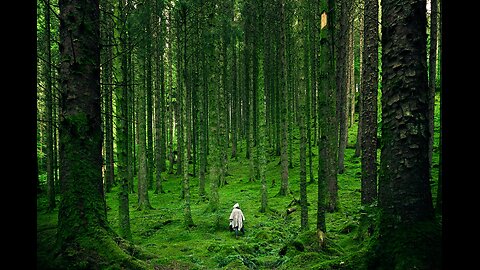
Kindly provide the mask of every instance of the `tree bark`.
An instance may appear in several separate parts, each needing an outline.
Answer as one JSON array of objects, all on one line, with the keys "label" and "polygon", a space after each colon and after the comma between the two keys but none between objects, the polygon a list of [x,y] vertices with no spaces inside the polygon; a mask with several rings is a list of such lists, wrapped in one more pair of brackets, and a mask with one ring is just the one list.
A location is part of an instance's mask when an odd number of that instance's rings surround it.
[{"label": "tree bark", "polygon": [[47,0],[44,7],[45,15],[45,22],[46,26],[45,33],[45,54],[46,54],[44,67],[44,71],[46,98],[45,102],[46,112],[45,122],[46,130],[46,156],[47,178],[47,188],[48,206],[47,211],[52,211],[56,206],[56,199],[54,171],[54,162],[53,119],[53,94],[52,83],[51,60],[51,45],[50,38],[51,40],[50,19],[50,0]]},{"label": "tree bark", "polygon": [[307,18],[308,12],[307,5],[301,7],[303,11],[300,16],[299,21],[299,26],[301,38],[301,43],[298,49],[300,57],[297,58],[297,61],[300,66],[299,79],[299,118],[300,140],[300,193],[301,215],[301,230],[308,230],[308,217],[307,194],[307,139],[306,130],[307,126],[306,122],[311,120],[305,116],[308,116],[307,111],[308,104],[306,104],[306,97],[308,94],[308,84],[305,79],[309,76],[307,67],[308,65],[308,46],[307,48],[308,36],[307,27],[305,23]]},{"label": "tree bark", "polygon": [[146,210],[152,208],[149,201],[148,190],[149,186],[148,171],[147,136],[147,132],[146,99],[146,95],[147,89],[141,87],[138,94],[137,99],[137,115],[138,119],[137,123],[138,141],[138,163],[139,167],[138,176],[138,210]]},{"label": "tree bark", "polygon": [[379,182],[379,204],[381,211],[379,223],[379,245],[373,248],[379,251],[375,264],[381,268],[398,269],[416,268],[421,269],[439,269],[441,260],[441,229],[435,223],[429,179],[428,146],[428,94],[426,44],[426,0],[401,1],[397,0],[383,0],[381,4],[382,8],[382,129],[382,140]]},{"label": "tree bark", "polygon": [[125,0],[119,0],[116,6],[115,12],[119,13],[116,31],[119,47],[118,47],[120,71],[121,75],[120,87],[117,91],[116,95],[117,113],[116,131],[117,147],[117,167],[120,186],[118,194],[119,204],[119,218],[120,236],[131,241],[131,234],[129,212],[129,193],[131,186],[130,179],[129,168],[131,169],[129,162],[130,153],[129,148],[130,134],[128,108],[129,99],[127,82],[129,78],[128,67],[127,42],[126,16],[124,11],[126,4]]},{"label": "tree bark", "polygon": [[323,21],[320,31],[320,54],[322,59],[319,71],[321,78],[319,88],[319,99],[317,111],[319,115],[319,119],[326,119],[319,124],[318,141],[319,145],[318,150],[318,191],[317,214],[317,231],[322,235],[326,233],[326,227],[325,214],[327,210],[331,210],[332,207],[327,200],[327,195],[331,197],[330,189],[331,185],[336,183],[337,168],[334,149],[337,147],[336,110],[336,93],[334,85],[335,77],[333,57],[334,39],[333,35],[334,29],[334,12],[331,7],[333,7],[333,0],[324,0],[320,2],[320,16]]},{"label": "tree bark", "polygon": [[378,85],[378,42],[379,38],[378,31],[378,13],[379,9],[377,0],[365,0],[364,21],[365,25],[364,36],[364,51],[363,56],[361,113],[360,117],[362,126],[361,131],[361,171],[362,175],[361,180],[361,200],[362,204],[370,204],[376,200],[377,194],[377,107]]},{"label": "tree bark", "polygon": [[164,19],[163,12],[164,8],[162,2],[161,6],[156,5],[155,8],[156,19],[160,21],[158,33],[159,38],[155,39],[156,71],[157,75],[156,76],[155,99],[155,177],[155,194],[164,193],[162,182],[162,172],[165,171],[165,135],[165,114],[164,116],[165,108],[165,84],[164,67],[165,63],[164,58]]},{"label": "tree bark", "polygon": [[[338,46],[337,65],[337,70],[338,106],[337,110],[339,114],[339,135],[338,158],[338,173],[341,174],[344,172],[344,159],[346,146],[348,139],[348,94],[349,80],[348,73],[349,75],[348,48],[348,35],[350,27],[349,22],[351,4],[350,0],[342,0],[340,3],[340,15],[339,20],[340,24],[339,35],[339,44],[343,45]],[[336,204],[336,202],[332,202],[330,203]]]},{"label": "tree bark", "polygon": [[[78,242],[81,246],[85,238],[90,239],[107,235],[111,236],[112,232],[108,225],[106,213],[106,206],[102,181],[102,147],[100,83],[100,47],[99,6],[98,2],[81,2],[65,0],[59,0],[60,14],[60,67],[59,71],[61,92],[60,99],[60,121],[59,132],[61,172],[60,201],[58,217],[57,245],[65,256],[69,256],[68,247],[75,248]],[[77,247],[78,252],[81,247]]]},{"label": "tree bark", "polygon": [[358,19],[359,21],[358,25],[359,29],[359,68],[358,91],[358,110],[357,135],[355,148],[355,152],[354,157],[360,157],[362,148],[361,143],[362,126],[363,126],[362,118],[361,116],[363,108],[362,101],[364,88],[363,83],[363,74],[364,62],[363,58],[364,52],[364,37],[365,29],[364,25],[365,7],[365,0],[359,0],[359,15]]},{"label": "tree bark", "polygon": [[285,42],[286,35],[285,4],[285,0],[280,0],[279,7],[280,25],[279,34],[280,38],[279,49],[280,62],[279,60],[280,82],[280,101],[281,111],[280,116],[281,132],[281,181],[281,187],[279,193],[280,196],[286,196],[289,190],[288,181],[288,169],[289,165],[288,154],[288,124],[287,117],[288,111],[287,82],[286,70],[287,66],[286,59],[286,40]]},{"label": "tree bark", "polygon": [[430,36],[429,59],[429,64],[428,89],[429,95],[428,100],[428,104],[429,138],[428,145],[429,149],[428,154],[428,158],[430,169],[430,180],[431,178],[431,171],[433,154],[434,144],[435,115],[435,96],[436,92],[437,58],[438,17],[438,4],[437,0],[431,0],[430,23]]},{"label": "tree bark", "polygon": [[[443,164],[443,123],[443,83],[442,85],[443,70],[442,72],[443,61],[439,61],[439,78],[440,84],[439,82],[440,87],[439,91],[440,99],[439,101],[440,105],[439,112],[440,110],[440,116],[439,123],[440,121],[439,147],[438,145],[439,153],[439,166],[438,181],[436,203],[436,212],[441,214],[443,209],[442,204],[443,206],[443,177],[442,173],[443,169],[442,170]],[[442,1],[440,1],[439,6],[439,38],[442,37],[442,17],[443,13],[442,8]],[[443,59],[442,50],[442,39],[440,38],[438,46],[438,51],[440,56],[440,60]]]}]

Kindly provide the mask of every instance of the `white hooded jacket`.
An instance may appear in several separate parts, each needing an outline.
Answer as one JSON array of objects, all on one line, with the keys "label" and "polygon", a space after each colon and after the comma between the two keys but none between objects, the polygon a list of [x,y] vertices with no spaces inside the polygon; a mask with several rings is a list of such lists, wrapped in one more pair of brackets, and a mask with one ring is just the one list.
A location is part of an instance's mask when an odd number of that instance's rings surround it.
[{"label": "white hooded jacket", "polygon": [[230,215],[229,220],[230,218],[230,223],[234,229],[235,228],[238,227],[238,230],[241,230],[243,226],[243,222],[245,219],[245,218],[242,211],[239,207],[239,205],[237,202],[233,207],[233,209]]}]

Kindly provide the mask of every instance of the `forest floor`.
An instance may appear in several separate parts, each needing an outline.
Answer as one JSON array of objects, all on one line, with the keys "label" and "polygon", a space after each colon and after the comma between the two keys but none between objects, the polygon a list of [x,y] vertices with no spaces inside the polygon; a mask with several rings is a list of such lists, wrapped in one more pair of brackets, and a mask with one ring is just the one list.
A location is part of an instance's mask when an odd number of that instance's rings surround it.
[{"label": "forest floor", "polygon": [[[166,180],[162,183],[166,193],[154,194],[153,190],[149,190],[149,197],[153,210],[136,211],[137,194],[130,194],[130,219],[133,242],[144,251],[156,255],[147,263],[155,269],[352,269],[353,258],[362,252],[368,239],[360,228],[360,219],[366,212],[360,201],[360,158],[353,155],[357,129],[355,124],[349,130],[349,141],[345,154],[345,172],[338,175],[338,187],[339,211],[326,214],[327,246],[320,250],[312,239],[315,238],[317,206],[317,183],[307,185],[309,230],[302,232],[300,228],[300,205],[294,205],[298,210],[287,216],[285,212],[294,197],[299,200],[299,158],[297,147],[293,158],[293,167],[289,169],[289,187],[292,193],[286,196],[277,196],[281,181],[280,174],[281,168],[278,156],[267,157],[268,209],[267,213],[260,213],[261,189],[260,181],[248,182],[249,168],[248,160],[244,158],[245,150],[239,151],[237,159],[229,159],[228,166],[227,184],[219,189],[220,208],[218,213],[208,212],[208,201],[203,201],[198,195],[198,177],[192,177],[190,181],[192,218],[196,226],[189,229],[185,228],[183,221],[183,201],[180,197],[181,185],[181,177],[164,173]],[[39,194],[37,202],[37,266],[41,268],[49,263],[55,239],[58,209],[46,214],[46,199],[44,194]],[[235,238],[235,234],[228,229],[230,211],[237,201],[245,214],[245,234]],[[111,227],[118,232],[118,198],[117,187],[106,195],[108,221]],[[436,139],[434,154],[433,179],[438,179],[438,138]],[[313,174],[317,176],[317,148],[313,148]],[[432,184],[432,195],[436,198],[436,180]],[[218,214],[221,221],[220,226],[214,226]],[[293,142],[298,148],[298,135]],[[206,190],[209,195],[210,188],[207,181]],[[272,179],[277,185],[272,186]]]}]

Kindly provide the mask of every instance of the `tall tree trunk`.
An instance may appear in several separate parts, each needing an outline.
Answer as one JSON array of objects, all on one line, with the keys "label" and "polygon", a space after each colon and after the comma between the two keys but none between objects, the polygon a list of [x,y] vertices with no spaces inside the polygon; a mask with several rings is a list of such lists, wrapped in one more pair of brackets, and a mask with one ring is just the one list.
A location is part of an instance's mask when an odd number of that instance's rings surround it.
[{"label": "tall tree trunk", "polygon": [[[259,4],[254,0],[253,7],[252,17],[253,21],[252,26],[253,27],[252,36],[252,49],[251,53],[252,61],[252,107],[252,116],[251,132],[252,148],[259,146],[258,145],[259,135],[258,131],[259,127],[258,121],[258,108],[259,74],[259,23],[258,16]],[[253,174],[255,180],[260,178],[259,165],[259,156],[257,155],[255,150],[251,150],[256,154],[253,154]]]},{"label": "tall tree trunk", "polygon": [[[113,240],[115,234],[108,225],[102,178],[102,148],[100,78],[100,48],[99,5],[98,1],[83,2],[59,0],[60,14],[60,67],[59,71],[61,92],[60,99],[60,120],[59,133],[61,164],[61,197],[58,216],[57,243],[61,257],[74,262],[90,249],[95,251],[98,257],[106,258],[105,250],[108,245],[109,251],[115,251],[114,255],[108,258],[127,261],[125,253],[122,259],[115,250],[117,246]],[[94,262],[86,262],[83,267],[94,269],[100,267]],[[125,268],[132,268],[134,263],[126,262]],[[74,264],[66,268],[75,268]],[[94,240],[96,245],[90,245]]]},{"label": "tall tree trunk", "polygon": [[[443,100],[443,86],[442,82],[443,74],[442,68],[443,66],[442,43],[442,38],[439,38],[438,51],[440,56],[439,67],[439,78],[440,84],[439,82],[440,87],[439,92],[440,97],[439,101],[440,105],[439,112],[440,110],[440,118],[439,120],[440,124],[439,131],[440,129],[439,140],[439,147],[438,145],[439,153],[439,164],[438,181],[436,203],[436,212],[442,214],[443,196],[443,174],[442,170],[443,164],[443,134],[442,136],[443,130],[443,104],[442,106]],[[443,18],[442,1],[440,1],[439,6],[439,37],[442,37],[442,27],[443,23],[442,22]]]},{"label": "tall tree trunk", "polygon": [[279,67],[280,73],[280,101],[281,111],[280,115],[281,131],[281,178],[281,187],[279,191],[279,195],[283,196],[287,195],[289,190],[288,181],[288,162],[289,164],[288,155],[288,122],[287,116],[288,112],[287,85],[287,81],[286,70],[287,66],[286,59],[286,43],[285,39],[286,37],[286,33],[285,26],[286,28],[285,11],[285,0],[280,0],[279,7],[280,25],[279,34],[280,38],[279,49],[280,63]]},{"label": "tall tree trunk", "polygon": [[[348,116],[347,114],[348,122],[348,128],[349,128],[353,126],[355,115],[355,102],[356,98],[355,93],[355,53],[354,44],[355,46],[354,39],[355,16],[356,12],[355,9],[358,4],[358,0],[354,0],[350,7],[349,17],[348,26],[349,24],[348,37],[348,60],[347,64],[348,70],[347,69],[348,75],[348,87],[347,91],[348,95]],[[348,139],[346,143],[348,146]],[[347,130],[348,135],[348,129]]]},{"label": "tall tree trunk", "polygon": [[[112,47],[113,41],[112,36],[113,32],[113,28],[110,15],[104,14],[102,20],[106,22],[101,32],[102,36],[102,42],[106,44],[103,48],[102,68],[103,82],[104,109],[103,114],[104,114],[105,138],[105,162],[104,164],[105,168],[104,183],[106,193],[110,192],[115,182],[114,171],[113,124],[113,84],[112,80],[113,74],[113,58]],[[102,8],[110,10],[112,9],[111,1],[104,0],[102,3]]]},{"label": "tall tree trunk", "polygon": [[[315,56],[310,58],[311,47],[314,46],[313,37],[312,32],[313,34],[318,30],[315,30],[315,23],[314,16],[311,14],[316,10],[312,9],[305,8],[306,10],[305,29],[306,33],[304,47],[304,59],[305,63],[304,64],[306,84],[306,96],[305,100],[306,112],[307,137],[308,149],[308,154],[309,184],[315,183],[315,179],[313,171],[313,161],[312,138],[312,107],[313,109],[312,102],[311,92],[316,83],[316,77],[312,75],[309,71],[315,68],[312,66],[310,70],[311,65],[310,62],[315,60]],[[313,141],[317,143],[317,139],[315,137],[317,133],[315,126],[314,128]],[[308,5],[312,5],[312,0],[307,1]],[[317,110],[316,108],[313,112],[314,116]]]},{"label": "tall tree trunk", "polygon": [[173,139],[174,135],[175,109],[176,105],[173,100],[173,98],[175,95],[173,85],[173,60],[174,62],[173,53],[173,35],[172,28],[173,26],[171,18],[171,11],[168,11],[168,17],[167,21],[168,23],[167,32],[168,40],[167,38],[168,54],[168,72],[169,88],[168,86],[169,94],[168,96],[169,98],[168,106],[169,110],[169,123],[168,134],[169,132],[168,140],[168,144],[169,154],[168,152],[169,166],[168,173],[173,175],[174,161],[174,156]]},{"label": "tall tree trunk", "polygon": [[45,126],[46,124],[46,156],[47,178],[47,188],[48,206],[47,211],[52,211],[56,206],[56,202],[55,198],[56,194],[55,190],[54,173],[54,166],[53,127],[53,94],[52,83],[51,60],[51,45],[50,38],[51,40],[50,19],[50,0],[47,0],[45,4],[45,23],[46,27],[45,32],[45,55],[46,53],[45,61],[44,72],[46,95],[45,105],[46,109]]},{"label": "tall tree trunk", "polygon": [[[338,95],[341,91],[336,83],[338,79],[338,74],[341,74],[344,67],[337,67],[336,62],[335,51],[337,39],[335,33],[336,14],[335,9],[330,12],[326,10],[320,16],[320,21],[324,18],[326,30],[324,32],[325,36],[323,37],[324,41],[320,41],[320,47],[326,60],[317,75],[317,79],[322,85],[326,101],[326,103],[319,107],[324,108],[323,116],[318,119],[325,119],[322,134],[319,135],[319,141],[323,137],[325,148],[321,151],[326,151],[325,155],[326,161],[325,168],[328,196],[326,199],[326,210],[330,212],[338,211],[338,182],[337,175],[338,171],[339,141],[339,119],[340,115],[339,110],[340,105]],[[332,0],[328,0],[328,4],[331,8],[335,8],[335,4]],[[327,69],[332,69],[337,71],[333,74]]]},{"label": "tall tree trunk", "polygon": [[135,76],[135,72],[132,53],[132,39],[130,35],[126,34],[127,44],[125,48],[124,54],[128,54],[126,56],[125,65],[124,78],[127,78],[123,81],[125,89],[125,102],[127,103],[125,106],[125,112],[124,116],[126,128],[125,127],[126,135],[126,144],[125,148],[127,153],[126,170],[128,177],[128,192],[132,194],[135,193],[134,176],[138,174],[137,163],[137,139],[138,133],[135,128],[137,120],[136,119],[136,105],[135,84],[133,83]]},{"label": "tall tree trunk", "polygon": [[306,170],[307,166],[306,162],[307,150],[307,139],[306,130],[307,126],[306,122],[311,120],[305,116],[307,116],[306,110],[309,105],[305,103],[308,92],[308,84],[305,79],[309,76],[307,67],[308,65],[308,50],[307,46],[308,39],[308,35],[306,23],[308,12],[307,5],[301,7],[303,12],[300,15],[299,22],[299,26],[301,38],[298,49],[300,57],[296,59],[298,64],[300,65],[299,77],[299,118],[300,140],[300,193],[301,215],[301,230],[308,230],[308,213],[307,190],[307,172]]},{"label": "tall tree trunk", "polygon": [[359,0],[359,15],[358,19],[359,35],[359,68],[358,91],[358,111],[357,134],[354,157],[360,157],[362,148],[361,144],[361,140],[362,128],[363,124],[361,115],[363,110],[362,100],[363,96],[363,74],[364,62],[363,58],[364,52],[364,37],[365,29],[364,25],[365,7],[365,0]]},{"label": "tall tree trunk", "polygon": [[[246,1],[244,8],[245,21],[244,26],[244,87],[243,104],[242,102],[243,108],[242,112],[244,113],[244,136],[246,139],[246,158],[250,160],[251,158],[250,124],[251,106],[250,98],[251,86],[251,69],[250,65],[251,61],[251,54],[252,48],[251,44],[252,34],[252,16],[251,12],[252,8],[252,1],[248,0],[250,1]],[[250,180],[253,181],[252,177],[253,175],[252,166],[250,166]],[[252,160],[250,163],[254,161]]]},{"label": "tall tree trunk", "polygon": [[[231,45],[231,50],[233,55],[232,64],[232,86],[231,90],[232,96],[231,105],[232,103],[231,114],[231,135],[232,141],[231,154],[231,158],[236,159],[237,155],[238,130],[238,113],[239,115],[238,108],[239,110],[238,102],[238,98],[237,75],[238,77],[237,70],[237,36],[233,33],[233,39]],[[235,19],[233,15],[232,21],[235,22]]]},{"label": "tall tree trunk", "polygon": [[429,134],[429,138],[428,145],[429,149],[428,154],[428,158],[430,169],[430,174],[429,178],[432,179],[431,174],[432,162],[434,143],[435,117],[435,96],[436,92],[437,58],[438,15],[438,4],[437,0],[431,0],[430,21],[430,37],[429,60],[429,65],[428,88],[429,92],[428,101],[428,108]]},{"label": "tall tree trunk", "polygon": [[373,248],[378,251],[374,264],[381,268],[396,269],[416,268],[421,269],[439,269],[441,260],[441,229],[434,221],[433,204],[429,181],[428,146],[428,94],[426,44],[426,0],[413,0],[408,2],[395,0],[382,0],[382,109],[382,140],[379,182],[379,200],[380,212],[378,245]]},{"label": "tall tree trunk", "polygon": [[155,41],[156,61],[155,59],[156,67],[156,78],[155,101],[155,175],[156,173],[155,182],[155,194],[164,193],[162,182],[162,172],[165,171],[165,159],[164,161],[165,153],[165,141],[164,137],[165,133],[165,118],[164,114],[165,100],[164,64],[165,66],[164,55],[164,19],[163,12],[164,8],[163,3],[159,6],[155,4],[155,18],[160,21],[158,33],[158,37]]},{"label": "tall tree trunk", "polygon": [[[59,112],[59,103],[57,102],[53,102],[53,110],[52,114],[53,128],[53,169],[54,179],[55,191],[57,195],[60,189],[59,172],[59,154],[58,143],[59,145],[58,136],[58,128],[59,116],[58,118]],[[59,94],[59,90],[52,89],[53,91],[53,96],[57,97],[58,99]]]},{"label": "tall tree trunk", "polygon": [[147,118],[147,110],[146,106],[147,100],[146,96],[148,87],[146,82],[144,81],[149,79],[148,72],[148,60],[145,58],[150,58],[149,54],[140,53],[141,61],[143,66],[142,69],[143,74],[139,77],[142,81],[140,88],[137,95],[137,105],[136,109],[138,118],[136,127],[138,134],[138,167],[139,165],[138,174],[138,203],[137,210],[143,211],[152,208],[150,204],[148,192],[149,186],[148,154],[147,137],[148,130]]},{"label": "tall tree trunk", "polygon": [[272,49],[271,42],[272,41],[271,34],[271,27],[268,27],[270,21],[270,17],[269,17],[271,5],[270,2],[264,2],[262,16],[262,21],[265,26],[263,29],[263,55],[264,61],[263,65],[264,83],[264,92],[266,105],[265,110],[266,108],[266,129],[267,143],[266,148],[271,147],[272,143],[271,120],[273,116],[272,113],[272,105],[271,101],[272,91],[272,60],[271,53]]},{"label": "tall tree trunk", "polygon": [[120,187],[118,195],[119,201],[119,220],[120,236],[131,241],[131,234],[129,212],[129,180],[131,176],[128,171],[129,166],[128,162],[129,158],[129,134],[130,136],[128,117],[128,81],[129,77],[128,70],[127,39],[127,25],[125,11],[126,4],[125,0],[118,0],[115,11],[118,15],[119,20],[117,23],[116,34],[118,37],[118,42],[119,46],[118,50],[120,63],[120,71],[121,75],[120,88],[116,94],[117,114],[116,132],[117,146],[117,165]]},{"label": "tall tree trunk", "polygon": [[266,156],[267,132],[266,121],[267,123],[265,100],[265,95],[266,89],[264,84],[264,87],[259,88],[257,99],[258,99],[258,133],[258,145],[256,149],[256,155],[258,159],[259,165],[259,178],[261,182],[261,203],[260,212],[265,213],[268,207],[268,193],[266,179],[266,165],[267,161]]},{"label": "tall tree trunk", "polygon": [[210,44],[206,47],[210,48],[206,50],[207,55],[206,60],[207,72],[208,84],[206,89],[208,89],[208,95],[205,100],[209,103],[204,105],[212,104],[212,108],[208,116],[210,119],[207,125],[209,132],[208,141],[209,147],[208,163],[209,169],[210,191],[210,199],[208,208],[215,216],[214,227],[219,227],[221,223],[219,207],[220,207],[219,193],[218,190],[219,186],[221,165],[219,133],[219,112],[218,105],[219,91],[218,72],[213,65],[215,58],[213,57],[215,48],[214,47],[214,41],[210,39],[207,39]]},{"label": "tall tree trunk", "polygon": [[228,156],[227,151],[229,143],[228,140],[228,94],[229,90],[228,73],[228,49],[230,42],[229,32],[230,18],[230,10],[234,8],[230,6],[231,2],[225,1],[220,8],[223,14],[221,17],[222,38],[221,47],[221,56],[220,54],[221,62],[221,86],[219,89],[218,101],[219,115],[219,139],[221,163],[219,185],[221,187],[227,184],[226,178],[228,167]]},{"label": "tall tree trunk", "polygon": [[[286,119],[287,123],[292,123],[287,125],[287,142],[293,142],[293,119],[294,107],[293,96],[295,93],[296,86],[296,82],[293,75],[293,67],[294,63],[293,58],[293,40],[292,25],[294,24],[293,19],[293,9],[291,1],[286,1],[284,5],[285,13],[285,43],[286,65],[285,69],[286,75],[285,74],[286,86]],[[293,143],[288,143],[287,155],[288,163],[288,169],[293,168],[294,164],[293,159]]]},{"label": "tall tree trunk", "polygon": [[177,27],[177,39],[176,60],[177,64],[176,66],[177,70],[176,81],[174,109],[175,126],[176,138],[176,153],[174,150],[173,160],[176,156],[176,162],[175,162],[177,166],[176,171],[176,175],[181,176],[182,174],[182,169],[183,155],[179,154],[184,150],[182,149],[183,143],[182,144],[183,137],[183,133],[179,131],[182,130],[182,123],[180,111],[180,104],[179,100],[181,100],[181,92],[180,90],[183,86],[183,81],[180,74],[182,66],[181,52],[180,45],[181,47],[180,33],[178,33],[180,30],[178,25]]},{"label": "tall tree trunk", "polygon": [[202,200],[206,200],[206,192],[205,188],[206,182],[207,165],[206,144],[206,121],[205,117],[206,113],[204,110],[205,100],[205,96],[208,95],[207,88],[207,83],[208,77],[206,74],[206,55],[205,51],[206,45],[205,38],[206,31],[204,25],[202,24],[199,31],[200,48],[199,53],[200,60],[198,73],[200,80],[198,91],[198,100],[199,130],[198,128],[200,162],[199,166],[199,196]]},{"label": "tall tree trunk", "polygon": [[361,145],[362,149],[361,156],[361,171],[362,175],[361,180],[361,202],[366,205],[371,203],[376,200],[377,196],[377,107],[378,85],[378,42],[379,38],[378,25],[378,16],[379,8],[377,0],[365,0],[364,19],[365,26],[364,35],[364,45],[362,79],[362,95],[361,102],[362,102],[360,119],[362,124],[361,132]]},{"label": "tall tree trunk", "polygon": [[[337,79],[338,95],[338,107],[337,109],[339,113],[339,128],[340,130],[339,135],[338,158],[338,173],[342,174],[345,168],[344,164],[344,160],[346,145],[348,141],[348,92],[349,80],[348,76],[349,72],[348,41],[348,35],[350,27],[349,23],[350,11],[352,5],[350,0],[342,0],[340,3],[340,15],[339,19],[340,23],[339,36],[339,44],[343,45],[338,47],[337,68],[338,75]],[[330,202],[335,204],[337,202]]]},{"label": "tall tree trunk", "polygon": [[317,214],[317,224],[316,228],[320,238],[326,233],[326,227],[325,214],[328,209],[327,192],[327,188],[333,180],[336,180],[336,165],[334,151],[336,147],[336,127],[337,123],[336,118],[336,91],[334,85],[335,75],[333,58],[334,38],[333,34],[334,30],[334,21],[333,0],[324,0],[320,2],[320,43],[320,48],[321,64],[319,68],[319,74],[322,78],[319,85],[318,114],[320,119],[325,119],[319,123],[318,142],[318,191]]},{"label": "tall tree trunk", "polygon": [[325,120],[321,121],[319,133],[319,143],[318,192],[319,200],[318,204],[317,229],[324,233],[326,232],[325,217],[325,211],[333,212],[337,210],[337,192],[338,188],[337,183],[337,174],[336,151],[338,144],[336,110],[336,99],[334,57],[334,38],[333,34],[334,30],[335,14],[331,7],[333,7],[333,1],[330,0],[321,2],[320,11],[321,24],[320,28],[320,54],[322,57],[319,73],[321,77],[319,91],[318,117]]},{"label": "tall tree trunk", "polygon": [[184,36],[183,45],[183,57],[184,61],[183,72],[183,78],[184,82],[183,87],[179,89],[181,97],[179,101],[180,105],[180,110],[181,120],[182,124],[179,132],[182,134],[182,138],[180,142],[182,143],[182,151],[178,154],[182,156],[182,173],[184,208],[184,223],[186,227],[191,227],[195,225],[192,218],[190,203],[190,186],[188,154],[188,147],[187,145],[189,141],[188,134],[189,125],[187,123],[187,106],[186,106],[189,101],[187,97],[188,93],[187,74],[186,51],[187,36],[186,34],[187,30],[187,26],[186,22],[187,18],[187,11],[186,7],[182,6],[180,10],[183,23],[183,31]]},{"label": "tall tree trunk", "polygon": [[[319,11],[314,8],[311,8],[309,13],[310,13],[309,19],[310,29],[309,33],[310,43],[310,68],[310,91],[309,95],[310,105],[310,111],[309,122],[311,122],[311,128],[308,129],[313,131],[313,145],[318,145],[318,132],[319,128],[318,109],[319,84],[320,82],[316,79],[318,78],[319,60],[319,50],[320,50],[318,42],[319,38],[318,19],[319,19],[318,14]],[[315,0],[310,0],[310,6],[318,5]]]},{"label": "tall tree trunk", "polygon": [[153,176],[154,169],[153,148],[153,103],[152,99],[153,95],[152,64],[152,33],[151,26],[152,22],[151,18],[152,16],[152,12],[151,1],[145,1],[145,10],[146,16],[145,20],[146,30],[145,42],[146,57],[146,65],[145,69],[146,73],[145,79],[146,85],[145,93],[146,113],[146,135],[147,141],[145,151],[146,149],[146,155],[147,189],[154,189]]}]

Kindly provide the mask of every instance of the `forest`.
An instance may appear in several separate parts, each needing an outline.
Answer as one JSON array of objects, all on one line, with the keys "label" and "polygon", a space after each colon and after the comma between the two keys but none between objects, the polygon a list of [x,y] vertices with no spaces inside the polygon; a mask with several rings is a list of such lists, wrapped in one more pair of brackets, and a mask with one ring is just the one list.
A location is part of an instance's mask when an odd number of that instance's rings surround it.
[{"label": "forest", "polygon": [[[44,269],[443,269],[442,92],[442,0],[109,0],[87,1],[63,0],[37,0],[36,5],[36,268]],[[229,230],[229,216],[237,202],[244,216],[242,234]]]}]

